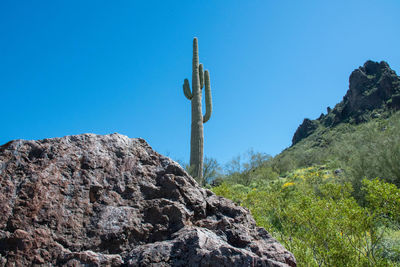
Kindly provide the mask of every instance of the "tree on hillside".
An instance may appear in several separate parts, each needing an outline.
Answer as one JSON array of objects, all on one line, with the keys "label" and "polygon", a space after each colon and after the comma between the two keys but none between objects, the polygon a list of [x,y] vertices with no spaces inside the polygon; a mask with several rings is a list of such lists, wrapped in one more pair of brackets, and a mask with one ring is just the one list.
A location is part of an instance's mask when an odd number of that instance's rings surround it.
[{"label": "tree on hillside", "polygon": [[193,175],[193,171],[189,164],[179,161],[178,162],[191,176],[195,178],[198,183],[202,186],[205,186],[210,183],[214,180],[222,176],[222,169],[220,165],[216,159],[215,158],[207,157],[207,155],[204,159],[203,164],[203,175],[201,179],[197,178]]}]

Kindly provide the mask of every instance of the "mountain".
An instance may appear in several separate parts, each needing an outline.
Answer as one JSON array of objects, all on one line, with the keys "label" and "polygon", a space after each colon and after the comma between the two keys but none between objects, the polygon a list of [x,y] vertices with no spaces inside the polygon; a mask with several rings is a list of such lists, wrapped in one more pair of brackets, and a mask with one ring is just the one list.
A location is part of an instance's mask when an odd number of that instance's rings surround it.
[{"label": "mountain", "polygon": [[118,134],[104,135],[84,134],[36,141],[14,140],[0,147],[0,266],[282,266],[296,266],[295,258],[263,228],[257,227],[248,210],[199,186],[177,163],[157,153],[142,139],[132,139]]},{"label": "mountain", "polygon": [[322,114],[317,120],[311,120],[306,118],[296,131],[292,139],[292,146],[296,144],[316,131],[320,125],[325,127],[332,128],[342,123],[346,123],[357,124],[369,121],[372,119],[382,117],[388,117],[392,112],[400,109],[400,77],[390,68],[388,63],[381,61],[380,63],[369,60],[362,66],[352,72],[349,79],[349,88],[342,101],[336,105],[333,109],[327,107],[327,114]]},{"label": "mountain", "polygon": [[326,113],[313,120],[306,118],[294,133],[292,140],[292,145],[273,158],[273,170],[282,175],[295,169],[318,165],[325,165],[331,169],[339,169],[346,171],[346,177],[353,181],[353,187],[358,188],[363,177],[380,177],[390,182],[400,186],[400,174],[397,163],[400,159],[400,107],[400,77],[390,68],[388,63],[383,61],[379,62],[367,61],[365,64],[352,72],[349,79],[349,87],[341,102],[332,109],[328,107]]}]

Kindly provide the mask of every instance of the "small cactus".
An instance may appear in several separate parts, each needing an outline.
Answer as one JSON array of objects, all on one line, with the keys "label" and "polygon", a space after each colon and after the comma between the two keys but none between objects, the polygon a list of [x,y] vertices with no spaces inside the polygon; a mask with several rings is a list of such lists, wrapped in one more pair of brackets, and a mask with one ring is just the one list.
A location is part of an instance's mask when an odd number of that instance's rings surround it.
[{"label": "small cactus", "polygon": [[[202,172],[203,168],[203,142],[204,138],[203,131],[203,123],[207,122],[210,119],[212,111],[212,103],[210,83],[209,73],[208,70],[203,71],[203,65],[199,64],[198,45],[198,39],[194,37],[193,44],[192,78],[192,90],[191,92],[188,79],[184,79],[183,90],[185,97],[191,101],[192,111],[191,136],[190,165],[190,169],[192,170],[192,175],[201,182],[203,174]],[[202,114],[202,88],[205,87],[205,92],[206,112],[204,116]]]}]

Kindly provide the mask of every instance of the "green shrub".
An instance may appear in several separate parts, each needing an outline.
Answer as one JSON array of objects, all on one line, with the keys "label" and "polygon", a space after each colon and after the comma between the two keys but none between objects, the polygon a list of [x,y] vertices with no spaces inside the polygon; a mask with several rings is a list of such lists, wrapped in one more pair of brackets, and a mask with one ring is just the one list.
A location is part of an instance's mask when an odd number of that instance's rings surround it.
[{"label": "green shrub", "polygon": [[392,184],[379,180],[363,180],[362,189],[365,193],[367,203],[365,207],[360,206],[352,195],[353,191],[351,184],[335,178],[335,173],[324,166],[315,166],[296,170],[287,174],[287,178],[279,178],[271,181],[265,186],[250,187],[226,182],[219,186],[212,189],[215,193],[231,199],[243,206],[249,208],[258,225],[264,227],[290,251],[294,253],[299,266],[400,266],[397,255],[398,247],[396,243],[399,239],[389,234],[394,231],[400,212],[400,190]]},{"label": "green shrub", "polygon": [[268,181],[277,179],[278,175],[272,168],[270,165],[271,160],[271,156],[263,153],[255,152],[253,150],[249,150],[248,152],[243,155],[235,156],[231,161],[226,164],[225,169],[226,176],[225,179],[226,182],[234,184],[241,184],[247,186],[254,186],[258,184],[263,184]]}]

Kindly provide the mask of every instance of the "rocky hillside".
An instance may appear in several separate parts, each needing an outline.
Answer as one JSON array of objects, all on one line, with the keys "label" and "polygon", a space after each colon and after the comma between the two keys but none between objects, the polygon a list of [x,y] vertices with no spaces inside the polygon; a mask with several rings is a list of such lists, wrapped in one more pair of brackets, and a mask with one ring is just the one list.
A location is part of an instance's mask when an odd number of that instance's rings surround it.
[{"label": "rocky hillside", "polygon": [[392,112],[400,109],[400,77],[389,67],[388,63],[381,61],[380,63],[371,61],[367,61],[365,64],[352,72],[349,79],[349,89],[341,102],[336,105],[333,109],[327,108],[327,114],[323,114],[316,120],[305,119],[296,131],[292,139],[292,146],[314,133],[319,126],[330,127],[334,127],[341,123],[350,123],[357,124],[368,121],[374,118],[385,116],[389,116]]},{"label": "rocky hillside", "polygon": [[263,229],[257,226],[247,210],[202,188],[175,162],[157,153],[142,139],[133,139],[117,134],[102,136],[90,134],[34,141],[14,140],[0,147],[0,266],[197,266],[296,266],[295,257]]}]

